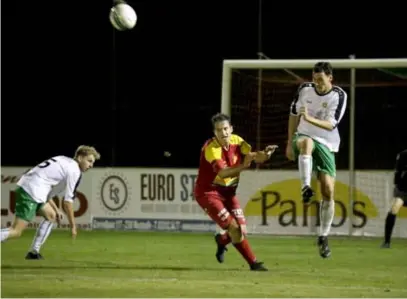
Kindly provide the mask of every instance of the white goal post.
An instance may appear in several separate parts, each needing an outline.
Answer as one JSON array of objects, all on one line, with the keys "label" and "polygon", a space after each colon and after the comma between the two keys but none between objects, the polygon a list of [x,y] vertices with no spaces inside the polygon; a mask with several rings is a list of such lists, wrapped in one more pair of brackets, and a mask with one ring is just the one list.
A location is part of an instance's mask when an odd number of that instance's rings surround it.
[{"label": "white goal post", "polygon": [[[348,103],[349,115],[349,204],[352,205],[355,197],[356,178],[354,161],[355,157],[355,94],[357,69],[392,69],[403,68],[407,69],[407,58],[395,58],[355,59],[353,56],[348,59],[291,59],[287,60],[267,59],[232,59],[223,61],[222,85],[221,96],[221,112],[230,116],[233,123],[232,106],[232,74],[234,70],[265,70],[269,69],[282,70],[287,69],[291,70],[300,69],[309,69],[311,73],[313,67],[318,61],[329,61],[334,69],[348,69],[350,75]],[[352,226],[350,222],[349,229],[349,234],[352,234]],[[261,100],[256,105],[262,106]],[[383,192],[390,192],[390,189]],[[288,112],[289,107],[287,107],[287,116]]]}]

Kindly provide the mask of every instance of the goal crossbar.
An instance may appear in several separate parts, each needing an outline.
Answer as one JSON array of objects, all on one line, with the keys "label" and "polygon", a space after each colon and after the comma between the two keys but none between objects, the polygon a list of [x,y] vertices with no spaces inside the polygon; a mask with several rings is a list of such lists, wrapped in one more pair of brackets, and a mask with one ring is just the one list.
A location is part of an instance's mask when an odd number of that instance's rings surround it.
[{"label": "goal crossbar", "polygon": [[275,60],[271,59],[263,60],[256,59],[250,60],[224,60],[223,63],[224,68],[233,69],[291,69],[289,68],[298,69],[305,69],[312,68],[314,64],[320,61],[325,61],[330,62],[333,68],[383,68],[407,68],[407,58],[399,58],[395,59],[385,58],[383,59],[304,59],[282,60]]}]

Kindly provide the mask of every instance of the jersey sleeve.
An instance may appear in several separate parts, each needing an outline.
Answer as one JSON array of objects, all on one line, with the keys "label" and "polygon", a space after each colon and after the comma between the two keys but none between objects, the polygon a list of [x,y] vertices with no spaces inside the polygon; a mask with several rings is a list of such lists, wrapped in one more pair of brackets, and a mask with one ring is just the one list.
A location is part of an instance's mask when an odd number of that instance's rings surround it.
[{"label": "jersey sleeve", "polygon": [[245,141],[242,137],[235,135],[237,139],[236,141],[240,148],[240,152],[244,155],[247,155],[252,149],[251,145]]},{"label": "jersey sleeve", "polygon": [[339,124],[345,112],[347,103],[347,96],[346,92],[341,89],[340,89],[336,92],[338,92],[338,96],[335,101],[333,101],[329,104],[328,109],[328,118],[327,120],[331,123],[334,128]]},{"label": "jersey sleeve", "polygon": [[221,170],[227,167],[226,163],[222,158],[222,151],[220,147],[217,147],[212,144],[208,144],[204,149],[205,158],[212,166],[215,173],[217,173]]},{"label": "jersey sleeve", "polygon": [[293,115],[297,116],[298,114],[298,112],[302,102],[301,96],[301,92],[303,89],[303,88],[308,86],[310,84],[301,84],[298,88],[290,107],[290,114]]},{"label": "jersey sleeve", "polygon": [[76,194],[76,190],[80,183],[81,179],[81,174],[80,170],[72,170],[68,172],[67,176],[66,187],[64,195],[64,200],[69,202],[73,202],[75,198]]}]

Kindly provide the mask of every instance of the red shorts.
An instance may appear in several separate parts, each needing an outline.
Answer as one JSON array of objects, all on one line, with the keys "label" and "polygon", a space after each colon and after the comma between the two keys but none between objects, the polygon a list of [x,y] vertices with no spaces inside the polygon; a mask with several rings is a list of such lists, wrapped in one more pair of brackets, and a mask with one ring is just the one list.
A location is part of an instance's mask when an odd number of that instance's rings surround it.
[{"label": "red shorts", "polygon": [[220,193],[216,191],[211,191],[205,193],[201,195],[196,196],[196,201],[209,216],[212,220],[216,222],[221,228],[226,230],[230,224],[234,218],[240,226],[244,226],[245,230],[246,221],[242,210],[239,202],[234,192],[230,194]]}]

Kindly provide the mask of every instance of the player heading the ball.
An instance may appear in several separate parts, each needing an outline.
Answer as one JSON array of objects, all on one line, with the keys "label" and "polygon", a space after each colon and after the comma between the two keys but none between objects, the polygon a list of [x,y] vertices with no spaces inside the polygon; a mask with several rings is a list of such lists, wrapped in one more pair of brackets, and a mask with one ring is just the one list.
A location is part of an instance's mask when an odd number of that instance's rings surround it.
[{"label": "player heading the ball", "polygon": [[227,249],[227,245],[231,243],[249,264],[251,270],[256,271],[268,271],[261,261],[260,263],[256,258],[250,246],[246,236],[246,221],[239,202],[236,196],[236,190],[238,185],[240,173],[249,168],[253,161],[257,163],[262,163],[268,160],[278,146],[269,146],[263,151],[252,152],[251,147],[243,138],[237,135],[233,134],[233,128],[230,122],[230,118],[224,114],[217,114],[212,117],[213,132],[215,136],[204,143],[201,151],[199,168],[197,177],[194,188],[194,195],[198,204],[209,216],[214,221],[226,232],[215,234],[215,240],[217,244],[216,258],[220,263],[224,262],[224,254]]}]

